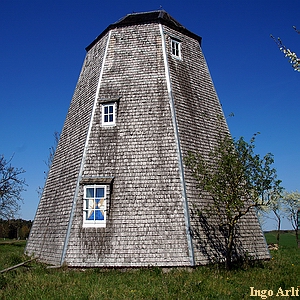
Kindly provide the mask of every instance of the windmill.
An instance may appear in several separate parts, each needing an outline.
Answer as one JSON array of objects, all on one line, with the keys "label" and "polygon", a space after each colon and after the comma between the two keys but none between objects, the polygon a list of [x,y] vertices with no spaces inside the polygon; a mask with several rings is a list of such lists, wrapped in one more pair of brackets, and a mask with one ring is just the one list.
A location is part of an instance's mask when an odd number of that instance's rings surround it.
[{"label": "windmill", "polygon": [[[205,155],[215,144],[220,129],[217,124],[223,113],[201,49],[201,38],[184,27],[163,10],[142,13],[133,13],[108,26],[86,49],[86,55],[59,141],[55,155],[38,208],[26,248],[27,253],[38,257],[41,261],[55,265],[65,264],[77,267],[123,267],[162,266],[194,266],[222,259],[224,242],[217,231],[212,235],[206,224],[200,224],[193,212],[193,206],[204,207],[209,199],[199,196],[194,179],[184,165],[183,158],[189,151],[199,150]],[[263,259],[269,257],[264,238],[256,217],[254,213],[240,224],[239,248],[252,256]],[[229,132],[225,121],[221,125],[221,131]]]}]

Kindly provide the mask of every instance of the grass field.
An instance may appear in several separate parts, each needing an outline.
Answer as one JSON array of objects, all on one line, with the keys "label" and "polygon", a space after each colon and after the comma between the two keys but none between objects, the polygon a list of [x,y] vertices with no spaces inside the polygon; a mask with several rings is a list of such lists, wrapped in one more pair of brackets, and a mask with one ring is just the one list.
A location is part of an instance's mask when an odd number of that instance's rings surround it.
[{"label": "grass field", "polygon": [[[281,299],[275,296],[279,288],[283,290],[300,287],[300,250],[296,248],[295,235],[290,232],[286,232],[281,235],[279,250],[271,251],[272,259],[268,261],[258,262],[252,265],[246,264],[229,272],[216,265],[199,267],[192,269],[174,269],[148,268],[127,270],[111,269],[89,269],[83,270],[63,268],[59,269],[47,269],[46,266],[35,262],[31,262],[25,266],[0,274],[0,299],[115,299],[248,299],[263,298],[250,296],[250,287],[259,290],[270,290],[274,291],[274,296],[269,298]],[[23,254],[25,241],[16,241],[9,243],[0,241],[0,270],[17,264],[27,259]],[[267,243],[276,243],[276,233],[271,232],[266,234]]]}]

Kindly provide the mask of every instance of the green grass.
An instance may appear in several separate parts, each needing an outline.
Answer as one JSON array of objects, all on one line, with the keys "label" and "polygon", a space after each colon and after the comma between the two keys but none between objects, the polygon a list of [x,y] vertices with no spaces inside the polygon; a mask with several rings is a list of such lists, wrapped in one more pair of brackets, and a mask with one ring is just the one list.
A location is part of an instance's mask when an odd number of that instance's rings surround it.
[{"label": "green grass", "polygon": [[18,241],[0,240],[0,270],[2,270],[11,266],[18,264],[27,259],[23,254],[25,245],[26,245],[26,241]]},{"label": "green grass", "polygon": [[[279,245],[281,245],[285,248],[293,248],[297,246],[296,238],[295,237],[295,233],[292,231],[281,231],[280,237],[279,240]],[[265,236],[268,244],[273,243],[277,243],[276,236],[277,238],[277,231],[266,232]]]},{"label": "green grass", "polygon": [[[297,288],[300,284],[299,276],[300,272],[300,250],[296,248],[295,235],[289,232],[281,235],[280,247],[278,251],[272,251],[272,260],[251,264],[246,264],[229,272],[217,265],[198,267],[194,269],[179,269],[148,268],[127,270],[111,269],[89,269],[83,270],[63,268],[59,269],[47,269],[45,265],[34,262],[0,275],[0,299],[123,299],[256,299],[250,296],[250,287],[252,286],[256,289],[264,289],[277,291],[279,287],[286,289],[293,287]],[[0,241],[0,270],[28,259],[22,254],[26,242],[18,242],[3,245]],[[275,236],[272,232],[266,234],[267,242],[272,243]]]}]

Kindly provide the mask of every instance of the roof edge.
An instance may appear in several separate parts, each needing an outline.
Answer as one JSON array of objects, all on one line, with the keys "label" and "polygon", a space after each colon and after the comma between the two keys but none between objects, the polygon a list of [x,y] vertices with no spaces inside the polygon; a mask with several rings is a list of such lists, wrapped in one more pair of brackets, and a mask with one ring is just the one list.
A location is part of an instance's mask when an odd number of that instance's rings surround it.
[{"label": "roof edge", "polygon": [[120,19],[116,22],[109,25],[92,43],[88,45],[85,49],[88,52],[106,33],[114,28],[123,27],[140,24],[155,23],[160,23],[167,26],[188,36],[197,40],[201,47],[202,38],[187,29],[169,15],[166,11],[162,10],[158,10],[154,11],[135,13],[128,14]]}]

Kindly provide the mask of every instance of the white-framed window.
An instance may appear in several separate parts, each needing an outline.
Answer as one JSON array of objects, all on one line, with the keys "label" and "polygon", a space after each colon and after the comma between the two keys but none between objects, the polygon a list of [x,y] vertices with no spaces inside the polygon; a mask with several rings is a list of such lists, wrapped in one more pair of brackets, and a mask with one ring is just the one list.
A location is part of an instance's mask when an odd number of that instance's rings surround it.
[{"label": "white-framed window", "polygon": [[102,126],[114,126],[116,123],[116,104],[115,102],[113,103],[108,103],[102,104]]},{"label": "white-framed window", "polygon": [[175,39],[171,39],[171,50],[172,56],[177,57],[175,58],[181,59],[181,42]]},{"label": "white-framed window", "polygon": [[85,185],[84,188],[83,212],[83,227],[106,227],[106,217],[107,195],[107,186],[103,185]]}]

